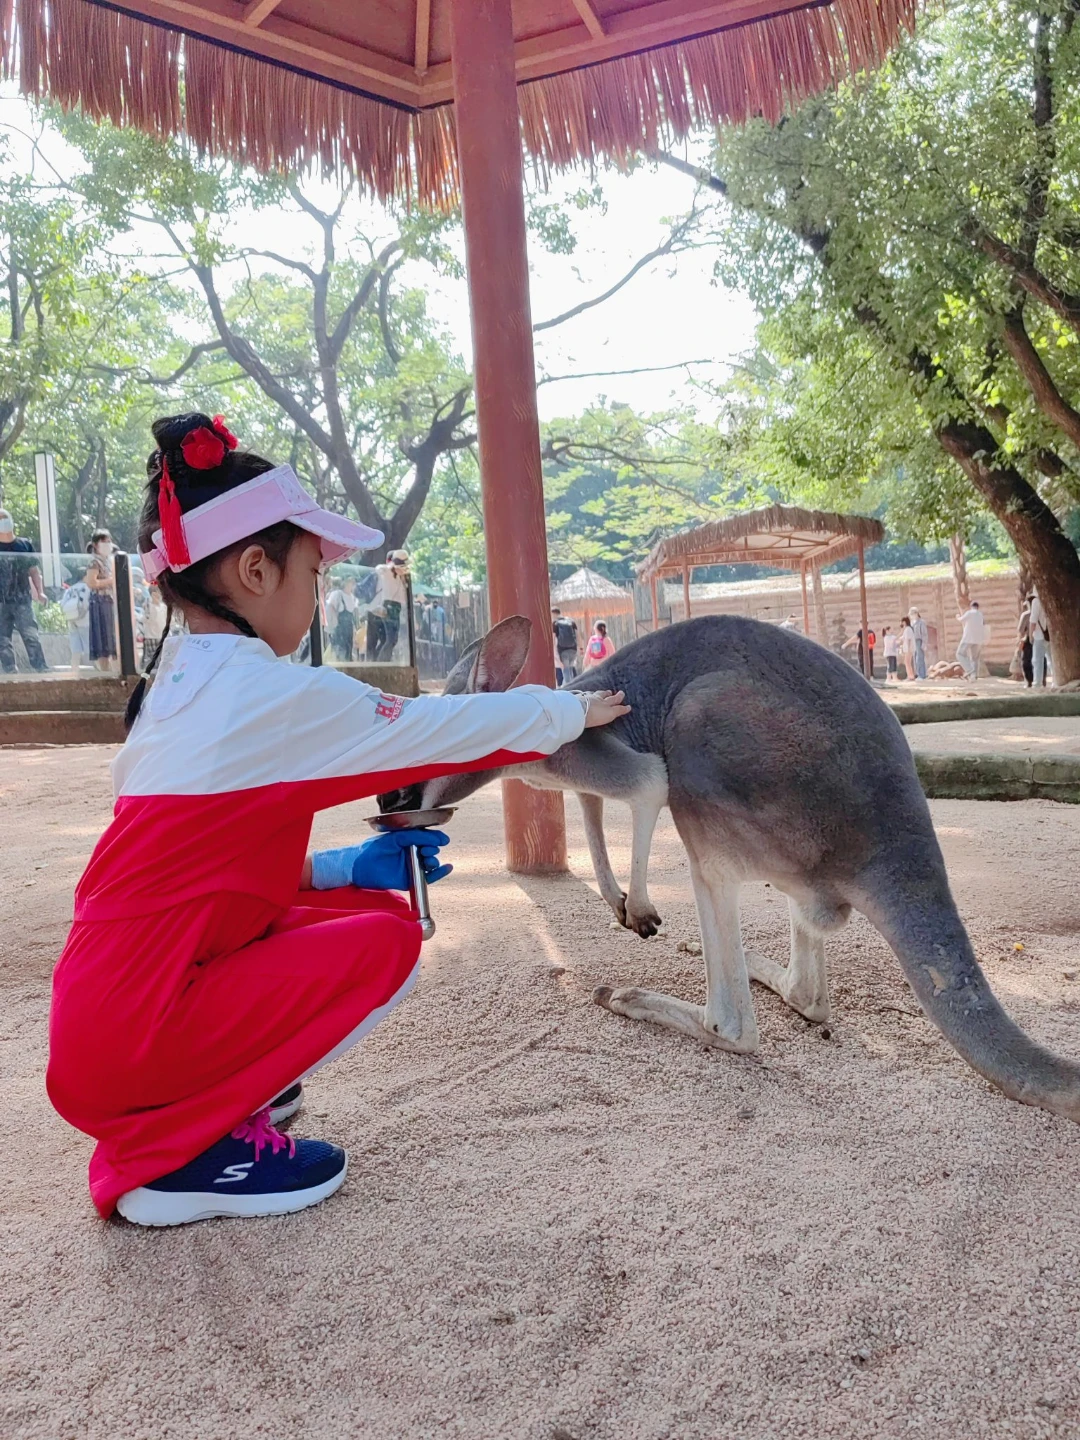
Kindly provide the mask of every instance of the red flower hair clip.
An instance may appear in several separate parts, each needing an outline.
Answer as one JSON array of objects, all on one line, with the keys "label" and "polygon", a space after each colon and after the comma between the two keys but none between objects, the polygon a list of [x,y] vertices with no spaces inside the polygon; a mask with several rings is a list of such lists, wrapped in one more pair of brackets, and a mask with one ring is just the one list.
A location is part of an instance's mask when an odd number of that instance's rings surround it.
[{"label": "red flower hair clip", "polygon": [[185,461],[190,468],[197,470],[207,470],[214,469],[221,465],[226,452],[226,443],[214,430],[201,426],[188,432],[181,441],[181,448]]},{"label": "red flower hair clip", "polygon": [[238,445],[237,437],[227,428],[223,414],[213,416],[212,423],[213,430],[229,451],[235,450]]}]

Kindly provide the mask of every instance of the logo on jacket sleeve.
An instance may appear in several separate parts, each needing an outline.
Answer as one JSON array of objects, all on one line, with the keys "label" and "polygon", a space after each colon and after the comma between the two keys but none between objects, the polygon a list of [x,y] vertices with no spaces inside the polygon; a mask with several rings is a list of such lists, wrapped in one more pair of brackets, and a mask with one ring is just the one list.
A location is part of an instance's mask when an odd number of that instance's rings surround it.
[{"label": "logo on jacket sleeve", "polygon": [[396,721],[401,715],[406,703],[403,697],[381,694],[374,710],[377,716],[384,719],[389,723]]}]

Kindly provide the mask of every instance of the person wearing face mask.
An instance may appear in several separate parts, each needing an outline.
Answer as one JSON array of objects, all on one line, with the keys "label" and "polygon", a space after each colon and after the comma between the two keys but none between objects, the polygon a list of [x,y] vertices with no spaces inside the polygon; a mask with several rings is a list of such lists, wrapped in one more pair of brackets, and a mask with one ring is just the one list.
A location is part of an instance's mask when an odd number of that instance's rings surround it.
[{"label": "person wearing face mask", "polygon": [[13,632],[17,630],[22,639],[30,666],[35,672],[46,672],[49,668],[41,644],[32,606],[32,599],[42,603],[46,600],[40,569],[33,555],[33,545],[28,539],[16,536],[13,516],[5,509],[0,509],[0,667],[5,673],[14,674],[17,668],[12,640]]},{"label": "person wearing face mask", "polygon": [[100,671],[110,671],[117,657],[116,616],[114,593],[114,569],[113,556],[116,549],[109,531],[102,529],[94,532],[88,549],[91,559],[84,579],[91,592],[89,613],[90,645],[90,658]]}]

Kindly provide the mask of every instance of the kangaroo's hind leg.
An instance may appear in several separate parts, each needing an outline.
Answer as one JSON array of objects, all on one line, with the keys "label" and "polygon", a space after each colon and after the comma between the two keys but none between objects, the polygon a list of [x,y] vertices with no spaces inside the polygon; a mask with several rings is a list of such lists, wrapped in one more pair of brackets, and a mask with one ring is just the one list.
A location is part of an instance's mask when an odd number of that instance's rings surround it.
[{"label": "kangaroo's hind leg", "polygon": [[757,951],[746,951],[746,962],[750,978],[772,990],[797,1012],[813,1023],[823,1023],[830,1018],[829,990],[823,937],[819,929],[810,923],[797,902],[789,897],[791,944],[789,964],[785,967]]},{"label": "kangaroo's hind leg", "polygon": [[615,1013],[682,1031],[703,1042],[738,1053],[754,1052],[758,1047],[758,1031],[741,942],[738,905],[739,882],[712,856],[698,857],[689,839],[687,845],[700,923],[707,984],[706,1005],[702,1007],[661,993],[635,988],[613,990],[604,986],[594,992],[594,1000]]}]

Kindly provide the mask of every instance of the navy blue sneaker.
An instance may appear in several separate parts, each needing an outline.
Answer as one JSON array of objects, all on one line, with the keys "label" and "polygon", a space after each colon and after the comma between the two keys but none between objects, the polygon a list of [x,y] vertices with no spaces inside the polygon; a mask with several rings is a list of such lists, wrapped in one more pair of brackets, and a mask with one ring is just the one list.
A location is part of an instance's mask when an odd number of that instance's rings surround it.
[{"label": "navy blue sneaker", "polygon": [[298,1082],[269,1102],[269,1123],[275,1127],[294,1116],[301,1108],[303,1104],[303,1086]]},{"label": "navy blue sneaker", "polygon": [[314,1205],[335,1192],[347,1177],[347,1155],[340,1147],[316,1140],[295,1140],[278,1132],[270,1123],[268,1106],[180,1169],[121,1196],[116,1207],[125,1219],[144,1226],[172,1226],[215,1217],[251,1217],[290,1213]]}]

